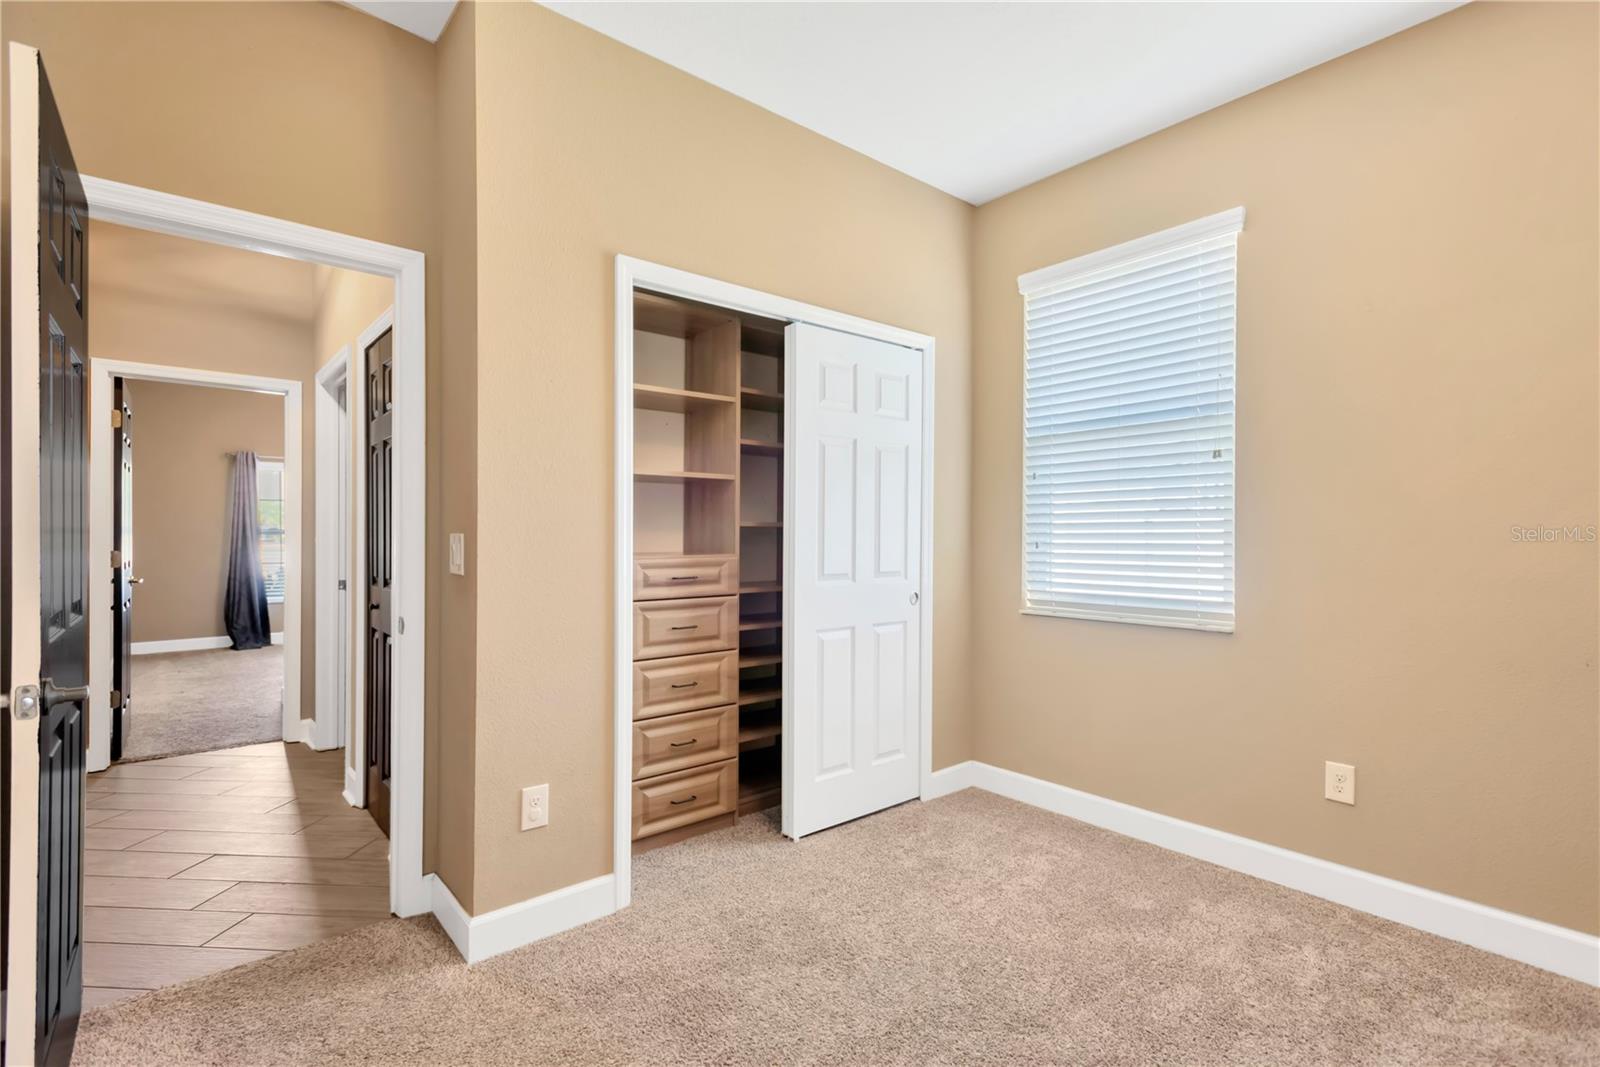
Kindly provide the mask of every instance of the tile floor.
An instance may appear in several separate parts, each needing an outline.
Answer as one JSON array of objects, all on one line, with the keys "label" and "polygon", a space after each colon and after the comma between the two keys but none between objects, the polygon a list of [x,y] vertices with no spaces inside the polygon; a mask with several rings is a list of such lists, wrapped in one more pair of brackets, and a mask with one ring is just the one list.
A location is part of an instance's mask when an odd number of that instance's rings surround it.
[{"label": "tile floor", "polygon": [[240,965],[384,918],[388,915],[388,841],[365,811],[351,808],[343,799],[343,750],[316,753],[305,746],[269,743],[119,765],[87,777],[85,880],[85,1010],[137,993]]}]

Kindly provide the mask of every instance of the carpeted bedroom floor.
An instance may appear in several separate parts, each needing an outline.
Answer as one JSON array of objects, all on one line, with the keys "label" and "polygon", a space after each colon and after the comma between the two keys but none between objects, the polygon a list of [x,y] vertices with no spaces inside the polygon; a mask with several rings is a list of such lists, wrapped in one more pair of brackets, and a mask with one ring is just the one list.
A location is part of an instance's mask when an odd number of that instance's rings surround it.
[{"label": "carpeted bedroom floor", "polygon": [[271,646],[247,651],[225,649],[145,655],[133,658],[133,714],[130,735],[124,746],[124,761],[198,753],[281,739],[284,674],[283,647]]},{"label": "carpeted bedroom floor", "polygon": [[634,905],[620,914],[468,968],[432,919],[391,920],[204,980],[153,992],[87,1014],[78,1041],[77,1064],[894,1064],[898,1063],[1600,1064],[1600,990],[972,789],[931,803],[911,803],[794,843],[779,837],[769,817],[748,818],[732,829],[645,854],[635,862]]}]

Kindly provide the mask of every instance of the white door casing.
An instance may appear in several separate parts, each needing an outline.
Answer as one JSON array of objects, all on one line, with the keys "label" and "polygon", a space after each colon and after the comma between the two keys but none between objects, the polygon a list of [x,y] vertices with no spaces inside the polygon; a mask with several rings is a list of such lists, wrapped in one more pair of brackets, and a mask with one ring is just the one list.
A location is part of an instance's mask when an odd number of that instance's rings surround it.
[{"label": "white door casing", "polygon": [[921,641],[923,400],[922,353],[916,349],[798,322],[786,328],[786,494],[785,664],[783,832],[794,839],[919,796],[921,757]]}]

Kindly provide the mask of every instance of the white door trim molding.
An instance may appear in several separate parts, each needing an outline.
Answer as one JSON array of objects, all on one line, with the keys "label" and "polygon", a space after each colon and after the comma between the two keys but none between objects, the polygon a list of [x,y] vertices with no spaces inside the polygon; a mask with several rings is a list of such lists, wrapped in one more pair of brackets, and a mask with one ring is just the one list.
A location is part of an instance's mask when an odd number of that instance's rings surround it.
[{"label": "white door trim molding", "polygon": [[[89,422],[90,454],[89,490],[90,618],[109,619],[112,607],[113,469],[103,458],[112,455],[113,378],[277,394],[283,398],[285,496],[284,500],[286,583],[283,605],[284,681],[281,721],[282,736],[289,741],[303,740],[305,730],[300,721],[302,536],[301,529],[303,470],[301,435],[302,383],[295,380],[99,358],[90,355],[89,366]],[[110,625],[90,627],[90,736],[87,766],[91,772],[109,767],[111,714],[109,704],[114,654]],[[215,637],[159,642],[166,645],[212,648]],[[182,652],[183,647],[163,649]]]},{"label": "white door trim molding", "polygon": [[936,772],[924,800],[974,787],[1130,837],[1596,986],[1600,986],[1600,938],[1577,931],[1151,811],[977,761],[968,761]]},{"label": "white door trim molding", "polygon": [[[316,620],[314,653],[315,701],[309,744],[317,750],[329,750],[344,745],[349,689],[351,627],[340,627],[340,602],[348,603],[352,591],[348,582],[342,592],[337,586],[338,576],[346,570],[340,559],[350,560],[349,527],[344,521],[350,505],[348,494],[341,496],[341,471],[348,469],[351,451],[347,423],[337,397],[338,390],[348,385],[350,349],[347,344],[316,372],[314,396],[315,507],[314,574],[313,608]],[[350,393],[346,387],[346,409]]]},{"label": "white door trim molding", "polygon": [[[395,639],[397,677],[392,761],[390,906],[395,913],[406,917],[431,910],[432,896],[422,871],[422,853],[426,610],[426,342],[425,259],[422,252],[196,200],[84,175],[82,180],[93,219],[392,278],[395,284],[394,359],[398,395],[394,418],[395,481],[394,498],[395,607],[400,623]],[[91,460],[97,467],[105,453],[91,450]],[[109,578],[100,587],[109,598]]]},{"label": "white door trim molding", "polygon": [[934,337],[620,254],[615,259],[614,312],[614,501],[615,529],[613,629],[614,651],[613,869],[616,910],[631,902],[632,814],[632,633],[627,623],[632,611],[633,519],[633,289],[637,287],[778,320],[808,323],[912,348],[921,352],[923,369],[922,512],[924,516],[921,583],[920,716],[921,743],[920,792],[926,798],[931,780],[934,621],[933,532],[935,342]]}]

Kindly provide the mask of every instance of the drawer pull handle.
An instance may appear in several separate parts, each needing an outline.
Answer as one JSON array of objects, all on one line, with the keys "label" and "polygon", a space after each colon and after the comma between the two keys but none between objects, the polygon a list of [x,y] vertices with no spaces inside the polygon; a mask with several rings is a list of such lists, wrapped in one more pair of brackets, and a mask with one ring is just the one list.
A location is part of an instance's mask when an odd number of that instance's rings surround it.
[{"label": "drawer pull handle", "polygon": [[671,576],[669,580],[672,581],[692,581],[696,580],[698,576],[692,575],[687,575],[683,576]]},{"label": "drawer pull handle", "polygon": [[672,683],[669,688],[676,689],[682,689],[695,687],[699,684],[697,680],[685,683]]},{"label": "drawer pull handle", "polygon": [[680,800],[674,800],[670,801],[670,804],[676,806],[692,802],[697,799],[697,795],[692,795],[688,797]]},{"label": "drawer pull handle", "polygon": [[670,743],[670,747],[674,748],[690,746],[696,743],[697,738],[692,738],[685,741],[675,742]]},{"label": "drawer pull handle", "polygon": [[673,626],[669,629],[673,631],[682,631],[698,629],[698,624],[691,625],[685,625]]}]

